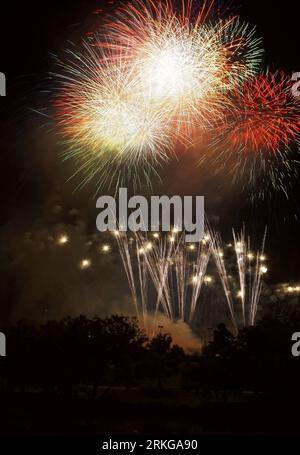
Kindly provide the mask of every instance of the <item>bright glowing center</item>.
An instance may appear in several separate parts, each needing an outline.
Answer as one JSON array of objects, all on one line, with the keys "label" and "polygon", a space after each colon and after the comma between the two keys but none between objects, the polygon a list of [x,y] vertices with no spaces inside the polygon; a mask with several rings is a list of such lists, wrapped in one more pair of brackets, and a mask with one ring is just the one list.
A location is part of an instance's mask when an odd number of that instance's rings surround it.
[{"label": "bright glowing center", "polygon": [[185,48],[184,43],[177,42],[168,44],[164,49],[158,49],[154,52],[149,53],[149,58],[146,60],[142,76],[146,85],[150,88],[151,95],[158,98],[168,97],[177,98],[188,95],[194,88],[194,69],[192,57]]}]

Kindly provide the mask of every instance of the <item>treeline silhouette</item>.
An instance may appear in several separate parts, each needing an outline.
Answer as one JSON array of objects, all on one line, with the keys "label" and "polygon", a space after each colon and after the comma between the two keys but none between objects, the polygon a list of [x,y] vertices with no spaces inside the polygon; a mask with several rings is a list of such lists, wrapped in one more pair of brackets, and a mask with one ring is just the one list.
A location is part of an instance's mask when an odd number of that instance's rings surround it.
[{"label": "treeline silhouette", "polygon": [[291,353],[292,342],[290,338],[299,325],[295,316],[291,320],[288,314],[281,314],[281,318],[270,316],[264,317],[257,326],[242,328],[236,337],[221,323],[214,331],[212,341],[206,343],[202,351],[191,355],[186,354],[182,348],[173,344],[171,335],[162,332],[149,339],[134,319],[116,315],[103,319],[99,318],[89,319],[84,316],[56,321],[50,321],[42,325],[35,325],[22,321],[7,331],[7,358],[1,358],[0,367],[1,388],[12,391],[17,390],[25,391],[34,388],[50,393],[76,393],[78,386],[89,386],[89,391],[96,397],[98,386],[119,386],[132,387],[143,384],[161,388],[169,383],[167,378],[177,376],[176,384],[184,388],[207,392],[215,390],[241,390],[246,389],[268,393],[280,385],[281,390],[285,385],[291,390],[293,381],[297,381],[300,363]]},{"label": "treeline silhouette", "polygon": [[7,344],[7,356],[0,358],[0,397],[3,411],[1,419],[0,433],[22,433],[25,427],[32,433],[52,432],[57,433],[116,431],[120,433],[128,427],[130,431],[140,431],[164,429],[177,433],[184,430],[192,433],[213,432],[244,432],[275,431],[292,432],[295,428],[291,405],[295,409],[299,403],[300,358],[291,356],[292,334],[300,329],[300,313],[298,305],[283,303],[270,306],[256,326],[241,329],[237,335],[233,335],[224,324],[218,324],[212,335],[212,339],[204,344],[202,351],[188,354],[179,346],[173,344],[172,337],[163,330],[151,338],[139,327],[137,320],[120,315],[90,319],[84,316],[48,322],[40,325],[22,321],[6,330]]},{"label": "treeline silhouette", "polygon": [[7,331],[7,357],[2,359],[2,367],[1,371],[2,385],[10,390],[20,390],[25,391],[31,388],[36,388],[49,393],[53,392],[69,394],[80,386],[90,386],[88,390],[95,396],[98,387],[102,385],[113,386],[124,386],[129,387],[147,379],[161,386],[163,377],[174,373],[179,364],[185,356],[183,349],[176,345],[172,345],[172,337],[168,334],[160,333],[150,340],[139,327],[137,321],[120,315],[115,315],[103,319],[96,317],[92,319],[82,316],[73,319],[69,318],[59,321],[50,321],[43,325],[33,325],[22,321]]}]

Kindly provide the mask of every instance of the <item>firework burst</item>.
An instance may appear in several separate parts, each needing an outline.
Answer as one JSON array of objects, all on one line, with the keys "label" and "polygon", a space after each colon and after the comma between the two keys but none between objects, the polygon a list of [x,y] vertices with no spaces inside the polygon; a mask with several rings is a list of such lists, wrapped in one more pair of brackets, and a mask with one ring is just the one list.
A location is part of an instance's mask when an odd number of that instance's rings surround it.
[{"label": "firework burst", "polygon": [[155,3],[151,1],[146,3],[137,1],[119,9],[113,21],[109,23],[109,32],[106,36],[106,47],[120,55],[131,66],[134,61],[144,96],[158,106],[163,106],[172,115],[172,119],[178,130],[178,136],[190,136],[196,128],[208,128],[215,124],[217,120],[223,119],[224,107],[230,100],[224,96],[224,92],[246,78],[255,74],[261,62],[262,50],[260,46],[261,40],[255,37],[255,29],[251,29],[248,25],[233,17],[226,20],[219,20],[213,1],[206,2],[200,7],[192,1],[182,1],[181,7],[176,8],[173,2],[169,1]]},{"label": "firework burst", "polygon": [[212,143],[210,149],[211,162],[221,170],[225,169],[233,175],[233,182],[241,181],[246,188],[250,186],[252,197],[259,197],[264,198],[270,188],[281,189],[288,197],[288,190],[292,177],[297,175],[297,161],[292,158],[293,150],[298,151],[300,132],[300,104],[298,99],[292,95],[291,82],[283,73],[272,74],[268,72],[264,75],[259,75],[244,82],[242,86],[234,90],[230,94],[232,109],[226,113],[226,121],[217,129],[217,137]]},{"label": "firework burst", "polygon": [[59,80],[59,87],[55,95],[56,118],[67,149],[65,158],[75,158],[79,163],[75,174],[84,175],[80,187],[90,180],[97,178],[97,190],[108,182],[116,187],[132,181],[135,187],[144,182],[151,186],[150,175],[165,161],[170,157],[178,145],[185,147],[193,143],[197,134],[225,121],[226,111],[231,109],[231,100],[227,92],[256,72],[261,57],[260,40],[255,38],[255,31],[234,17],[221,21],[212,1],[206,2],[199,8],[194,1],[183,1],[178,9],[168,0],[156,3],[137,1],[117,9],[113,20],[109,21],[78,48],[68,49],[66,57],[57,62],[61,73],[54,76]]},{"label": "firework burst", "polygon": [[240,17],[233,17],[225,20],[221,20],[215,25],[214,29],[223,52],[225,56],[225,60],[224,77],[223,82],[226,89],[236,89],[241,83],[254,76],[258,73],[261,67],[263,52],[262,43],[262,39],[256,36],[256,28],[251,26],[246,22],[241,21]]},{"label": "firework burst", "polygon": [[[60,76],[60,88],[55,103],[58,125],[64,137],[64,143],[67,148],[64,158],[76,158],[79,163],[78,173],[85,175],[81,185],[98,176],[98,187],[114,179],[122,185],[131,179],[138,180],[139,175],[148,176],[158,163],[166,159],[172,140],[172,133],[162,109],[155,109],[141,97],[137,96],[137,82],[133,72],[126,71],[121,61],[112,65],[99,47],[94,45],[93,41],[85,41],[82,52],[68,50],[68,61],[58,62],[63,68],[63,72]],[[128,168],[127,174],[123,169]]]}]

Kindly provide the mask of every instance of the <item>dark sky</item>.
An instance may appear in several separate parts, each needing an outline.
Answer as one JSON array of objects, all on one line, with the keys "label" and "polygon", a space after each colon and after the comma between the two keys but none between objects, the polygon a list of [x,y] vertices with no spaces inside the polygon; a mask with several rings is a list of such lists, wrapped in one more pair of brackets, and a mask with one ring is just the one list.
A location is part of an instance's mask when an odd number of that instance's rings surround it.
[{"label": "dark sky", "polygon": [[[23,243],[25,233],[31,232],[35,242],[45,235],[42,229],[57,230],[59,224],[75,232],[79,251],[94,233],[95,212],[92,188],[86,188],[80,194],[74,193],[72,183],[66,183],[72,164],[62,164],[55,135],[48,133],[47,121],[31,109],[47,108],[48,99],[44,91],[47,73],[53,69],[50,54],[59,52],[68,39],[75,40],[94,23],[100,19],[101,13],[93,14],[98,9],[108,10],[110,2],[74,0],[39,3],[29,0],[25,2],[6,2],[1,5],[0,52],[0,71],[5,73],[7,78],[7,96],[0,99],[1,133],[0,137],[2,178],[1,183],[1,237],[4,262],[1,267],[3,281],[7,283],[1,292],[2,298],[13,314],[12,306],[22,307],[22,300],[26,292],[25,302],[35,301],[26,315],[39,310],[44,296],[43,291],[33,296],[24,283],[35,278],[24,268],[24,255],[32,256],[30,248],[25,255]],[[207,199],[207,208],[217,221],[217,226],[227,238],[232,226],[240,226],[244,220],[249,234],[259,239],[267,223],[269,231],[267,247],[273,281],[300,280],[298,260],[300,248],[299,223],[293,219],[298,212],[297,202],[300,194],[295,182],[290,201],[286,201],[284,197],[274,195],[263,202],[250,203],[238,189],[220,187],[218,181],[207,174],[199,183],[198,170],[191,166],[188,159],[182,163],[173,162],[165,173],[164,186],[157,189],[160,194],[167,193],[204,194]],[[262,36],[265,50],[264,66],[284,70],[288,73],[300,71],[299,44],[299,29],[300,7],[298,0],[275,2],[256,0],[231,0],[234,10],[252,24],[257,25],[258,35]],[[117,298],[106,276],[103,297],[109,294],[112,299]],[[86,299],[92,287],[88,280],[81,289],[82,299]],[[78,277],[61,277],[60,287],[65,288]],[[93,294],[100,292],[101,282],[94,286],[94,277],[89,277],[94,287]],[[34,263],[37,279],[41,280],[37,258]],[[50,272],[46,268],[44,280]],[[16,253],[15,248],[19,248],[20,258]],[[111,264],[110,274],[115,271]]]}]

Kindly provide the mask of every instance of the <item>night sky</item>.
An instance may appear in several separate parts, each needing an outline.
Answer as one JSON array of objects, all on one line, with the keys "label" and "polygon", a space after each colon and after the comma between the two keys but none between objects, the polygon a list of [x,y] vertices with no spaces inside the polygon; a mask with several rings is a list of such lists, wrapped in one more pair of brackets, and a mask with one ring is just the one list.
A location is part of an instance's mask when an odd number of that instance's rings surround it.
[{"label": "night sky", "polygon": [[[59,53],[69,39],[75,41],[101,19],[102,10],[109,10],[111,2],[91,1],[55,1],[39,4],[30,0],[22,3],[7,2],[1,6],[0,49],[0,71],[5,73],[7,78],[7,96],[0,99],[1,132],[0,136],[1,158],[1,252],[0,319],[8,321],[22,317],[32,318],[53,317],[79,312],[92,314],[122,309],[127,306],[126,284],[117,264],[117,253],[112,253],[109,258],[94,254],[93,269],[83,275],[76,266],[79,260],[105,242],[96,231],[95,222],[96,215],[94,189],[91,184],[79,192],[74,192],[75,183],[66,181],[72,172],[72,162],[62,163],[60,157],[61,149],[49,119],[36,112],[48,112],[50,101],[47,92],[48,85],[47,74],[54,69],[51,54]],[[197,194],[206,196],[206,208],[217,229],[221,231],[225,239],[229,238],[232,226],[240,227],[244,221],[248,232],[254,240],[259,241],[267,223],[268,231],[266,251],[269,258],[270,271],[269,280],[274,283],[300,280],[298,262],[300,239],[299,185],[295,182],[289,201],[279,194],[271,194],[265,201],[252,203],[240,192],[240,188],[227,185],[226,178],[212,176],[193,165],[193,158],[185,154],[179,162],[174,160],[164,172],[164,184],[154,186],[153,194]],[[300,7],[298,1],[273,2],[254,0],[232,0],[234,10],[253,25],[257,25],[257,35],[262,36],[265,51],[264,66],[281,69],[290,74],[300,70],[299,45],[299,27]],[[50,245],[62,231],[72,236],[72,243],[62,251]]]}]

